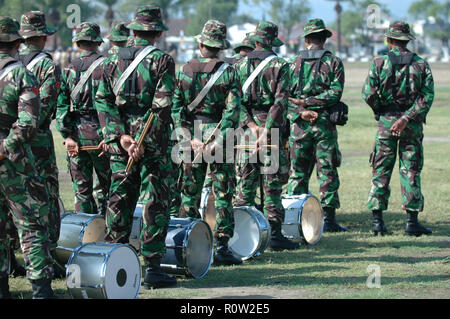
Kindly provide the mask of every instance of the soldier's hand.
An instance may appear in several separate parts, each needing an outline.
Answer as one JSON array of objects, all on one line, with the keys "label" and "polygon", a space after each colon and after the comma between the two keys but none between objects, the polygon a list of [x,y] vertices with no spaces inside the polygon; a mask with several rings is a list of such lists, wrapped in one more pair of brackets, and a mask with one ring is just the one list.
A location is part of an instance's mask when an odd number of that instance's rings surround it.
[{"label": "soldier's hand", "polygon": [[294,104],[298,106],[303,109],[306,108],[306,103],[304,99],[301,99],[289,97],[289,101]]},{"label": "soldier's hand", "polygon": [[68,155],[73,158],[77,156],[79,152],[79,147],[77,142],[72,139],[71,137],[66,138],[64,145],[65,144]]},{"label": "soldier's hand", "polygon": [[101,151],[101,153],[97,156],[100,157],[102,156],[109,151],[109,144],[106,144],[103,139],[99,144],[99,148]]},{"label": "soldier's hand", "polygon": [[252,153],[253,154],[255,154],[259,149],[261,145],[265,145],[269,144],[268,141],[268,130],[265,128],[260,128],[259,134],[258,138],[256,142],[256,146]]},{"label": "soldier's hand", "polygon": [[0,153],[0,161],[4,160],[6,157],[3,153]]},{"label": "soldier's hand", "polygon": [[129,157],[134,158],[132,159],[136,161],[138,160],[143,156],[144,152],[142,147],[138,147],[137,143],[131,136],[127,135],[122,135],[120,139],[120,143],[122,147],[127,152]]},{"label": "soldier's hand", "polygon": [[316,121],[318,117],[318,113],[314,111],[303,111],[301,114],[301,118],[305,121],[311,122],[312,123]]},{"label": "soldier's hand", "polygon": [[399,118],[391,127],[390,130],[394,136],[400,136],[403,131],[406,127],[408,123],[408,121],[403,118]]},{"label": "soldier's hand", "polygon": [[203,142],[197,138],[195,138],[190,141],[192,149],[194,150],[194,152],[198,153],[203,151],[204,147],[205,146]]}]

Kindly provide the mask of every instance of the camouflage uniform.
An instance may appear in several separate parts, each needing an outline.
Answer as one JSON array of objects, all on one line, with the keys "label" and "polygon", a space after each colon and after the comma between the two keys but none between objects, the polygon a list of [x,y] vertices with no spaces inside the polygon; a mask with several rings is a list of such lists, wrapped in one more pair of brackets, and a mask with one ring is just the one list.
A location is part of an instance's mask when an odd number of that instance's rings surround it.
[{"label": "camouflage uniform", "polygon": [[[5,225],[8,210],[12,213],[14,222],[18,230],[21,246],[27,269],[27,276],[30,280],[34,289],[37,282],[45,281],[49,288],[53,273],[53,260],[50,253],[51,241],[49,237],[49,213],[48,196],[43,179],[38,176],[33,155],[29,144],[38,127],[40,115],[39,86],[34,75],[21,65],[10,72],[0,81],[0,152],[5,158],[0,161],[0,267],[1,293],[2,297],[8,297],[7,271],[5,240],[6,242]],[[18,34],[19,24],[9,17],[0,17],[0,42],[12,42],[23,38]],[[0,62],[4,67],[16,61],[7,53],[0,53]]]},{"label": "camouflage uniform", "polygon": [[[126,23],[122,22],[118,22],[120,23],[114,23],[111,27],[110,31],[106,38],[111,41],[111,47],[108,51],[108,55],[111,56],[118,53],[120,48],[126,45],[129,35],[129,29],[126,28]],[[121,46],[117,45],[119,43],[124,43]]]},{"label": "camouflage uniform", "polygon": [[[94,61],[101,56],[95,51],[84,51],[80,54],[80,58],[73,61],[63,71],[62,78],[61,93],[59,97],[56,118],[57,128],[64,139],[69,137],[78,143],[78,147],[99,145],[103,138],[100,124],[94,104],[95,95],[101,78],[103,69],[101,65],[97,67],[81,89],[75,101],[70,96],[80,78]],[[93,196],[93,175],[94,169],[104,194],[108,194],[110,179],[109,159],[107,154],[98,157],[101,151],[80,151],[76,157],[67,157],[75,195],[75,211],[91,214],[106,213],[98,210],[98,206],[105,207],[108,196],[102,196],[103,203],[97,205]],[[77,28],[73,42],[81,41],[102,42],[98,25],[91,23],[82,23]]]},{"label": "camouflage uniform", "polygon": [[[242,97],[243,110],[240,117],[240,127],[245,128],[249,122],[254,122],[260,127],[264,127],[268,130],[276,129],[280,130],[285,124],[289,90],[289,65],[282,58],[276,57],[267,64]],[[284,209],[281,202],[281,197],[283,180],[288,173],[287,161],[284,150],[284,141],[279,133],[279,139],[270,142],[279,145],[279,151],[276,159],[278,166],[277,172],[267,174],[259,173],[262,167],[266,168],[271,164],[269,158],[272,150],[268,150],[268,156],[261,158],[255,163],[251,162],[249,152],[238,152],[237,159],[237,186],[235,198],[235,204],[239,206],[244,205],[255,206],[256,191],[262,177],[264,197],[263,210],[271,223],[279,225],[284,221]],[[274,54],[271,49],[256,49],[235,65],[239,78],[240,84],[243,85],[251,73],[262,60],[268,56]],[[251,35],[251,39],[272,46],[281,46],[282,42],[277,38],[278,32],[277,26],[269,22],[260,22],[255,33]]]},{"label": "camouflage uniform", "polygon": [[233,49],[235,53],[234,57],[229,58],[225,58],[224,61],[229,63],[233,65],[237,63],[243,59],[246,55],[241,53],[242,49],[244,49],[250,52],[254,50],[255,48],[254,41],[249,38],[249,34],[248,33],[242,42],[237,44]]},{"label": "camouflage uniform", "polygon": [[[289,103],[288,118],[290,122],[290,130],[289,143],[291,167],[291,173],[289,177],[287,194],[304,194],[309,192],[309,182],[314,166],[317,165],[317,176],[320,189],[320,196],[322,208],[340,208],[338,190],[340,183],[337,169],[340,165],[341,155],[338,145],[338,133],[335,125],[329,119],[329,108],[339,102],[343,93],[345,77],[342,60],[328,52],[319,59],[302,59],[301,55],[294,57],[290,60],[291,79],[290,96],[304,99],[306,104],[305,110],[310,110],[318,112],[318,119],[312,123],[301,118],[302,109],[293,103]],[[330,32],[326,30],[321,19],[309,20],[305,27],[304,37],[314,32]],[[323,49],[313,44],[307,49],[313,52]],[[300,75],[302,62],[304,66]]]},{"label": "camouflage uniform", "polygon": [[[144,206],[143,217],[143,226],[140,238],[140,251],[147,265],[159,266],[160,260],[166,253],[165,238],[168,230],[169,216],[169,197],[171,166],[168,150],[170,116],[175,80],[175,64],[172,58],[157,48],[144,58],[120,89],[116,97],[113,92],[113,88],[130,61],[116,55],[112,56],[105,66],[103,78],[96,96],[96,104],[105,135],[105,142],[110,145],[112,177],[110,196],[106,218],[106,241],[127,243],[131,232],[133,215],[140,192],[140,188],[144,181],[146,196],[141,200]],[[168,30],[162,22],[160,8],[153,6],[144,6],[137,9],[135,17],[126,27],[131,30],[154,31]],[[121,136],[128,135],[137,141],[141,134],[144,125],[151,114],[155,115],[155,119],[143,142],[144,156],[132,166],[129,174],[124,174],[129,156],[120,143]],[[143,38],[135,37],[135,47],[121,51],[134,58],[139,50],[152,44]],[[134,91],[130,81],[135,83]]]},{"label": "camouflage uniform", "polygon": [[[227,68],[217,80],[209,92],[194,109],[190,110],[187,107],[197,96],[219,67],[224,63],[216,57],[207,58],[203,57],[193,59],[182,67],[177,75],[177,80],[172,111],[172,116],[176,131],[183,129],[190,133],[192,139],[197,131],[202,133],[202,143],[206,141],[221,120],[220,128],[221,137],[225,137],[229,128],[236,128],[238,125],[241,106],[240,101],[240,87],[236,72],[231,67]],[[215,196],[215,206],[218,215],[217,222],[217,228],[213,235],[225,244],[233,236],[234,224],[232,209],[232,203],[235,186],[234,163],[226,163],[225,156],[217,162],[184,163],[183,168],[182,200],[180,214],[184,217],[201,218],[199,211],[200,201],[207,170],[209,166],[212,183],[212,190]],[[229,43],[226,39],[226,26],[221,22],[214,20],[209,20],[205,25],[201,35],[197,36],[197,41],[207,46],[222,49],[229,47]],[[197,153],[191,152],[194,157]]]},{"label": "camouflage uniform", "polygon": [[[58,65],[52,59],[46,52],[47,56],[35,64],[30,70],[36,77],[40,86],[40,116],[38,124],[38,129],[30,143],[31,148],[36,161],[36,166],[38,173],[41,177],[45,178],[49,196],[50,216],[50,237],[53,244],[53,248],[56,248],[59,237],[60,225],[59,196],[59,191],[58,170],[52,132],[50,129],[50,123],[54,118],[56,111],[56,102],[60,91],[61,71]],[[21,16],[21,27],[19,34],[25,39],[37,36],[46,36],[54,34],[57,31],[46,26],[45,17],[43,13],[38,11],[31,11]],[[19,58],[25,66],[34,58],[44,51],[30,44],[25,44],[19,52]]]},{"label": "camouflage uniform", "polygon": [[[423,165],[423,124],[432,104],[434,97],[434,83],[430,67],[425,60],[406,49],[394,46],[388,54],[377,58],[372,62],[369,73],[362,90],[362,97],[374,112],[378,121],[378,129],[370,162],[372,169],[372,187],[369,193],[367,208],[373,211],[387,210],[390,193],[389,183],[396,159],[397,150],[400,163],[399,167],[402,196],[402,208],[408,212],[421,212],[424,207],[424,199],[421,189],[421,182],[420,175]],[[409,24],[402,22],[394,22],[390,27],[386,37],[406,41],[415,39],[409,32]],[[400,136],[395,136],[391,130],[392,125],[401,118],[407,123]],[[412,55],[410,66],[403,64],[392,65],[396,58],[405,58]]]}]

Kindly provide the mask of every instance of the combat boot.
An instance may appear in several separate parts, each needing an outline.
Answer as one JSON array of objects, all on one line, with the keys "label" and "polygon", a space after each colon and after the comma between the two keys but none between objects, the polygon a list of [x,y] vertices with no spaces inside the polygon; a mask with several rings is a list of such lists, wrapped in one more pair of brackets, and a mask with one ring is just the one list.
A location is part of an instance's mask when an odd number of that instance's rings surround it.
[{"label": "combat boot", "polygon": [[383,235],[387,234],[387,229],[382,218],[382,210],[374,210],[372,211],[373,217],[373,232],[376,237],[379,233],[381,236],[385,236]]},{"label": "combat boot", "polygon": [[11,299],[10,290],[9,292],[8,276],[4,276],[0,277],[0,300],[9,299]]},{"label": "combat boot", "polygon": [[52,280],[50,279],[39,279],[35,280],[30,280],[32,287],[33,292],[32,293],[32,298],[35,299],[57,299],[52,289],[51,284]]},{"label": "combat boot", "polygon": [[143,283],[145,289],[160,288],[165,288],[175,286],[177,283],[176,277],[166,274],[160,265],[160,258],[145,258],[146,270],[146,274],[144,280],[144,285]]},{"label": "combat boot", "polygon": [[292,250],[297,249],[300,247],[299,243],[294,242],[290,240],[283,235],[281,231],[281,224],[277,223],[271,223],[271,233],[270,242],[269,244],[271,249],[276,250]]},{"label": "combat boot", "polygon": [[328,207],[324,207],[324,226],[323,231],[326,232],[344,232],[349,230],[345,227],[338,224],[335,218],[335,208]]},{"label": "combat boot", "polygon": [[428,235],[432,234],[432,230],[428,228],[425,227],[418,222],[418,212],[409,211],[405,211],[407,212],[407,220],[405,232],[405,235],[418,237],[424,234]]},{"label": "combat boot", "polygon": [[242,259],[235,257],[228,247],[228,241],[224,239],[218,239],[216,243],[216,251],[214,255],[214,265],[238,265],[242,264]]}]

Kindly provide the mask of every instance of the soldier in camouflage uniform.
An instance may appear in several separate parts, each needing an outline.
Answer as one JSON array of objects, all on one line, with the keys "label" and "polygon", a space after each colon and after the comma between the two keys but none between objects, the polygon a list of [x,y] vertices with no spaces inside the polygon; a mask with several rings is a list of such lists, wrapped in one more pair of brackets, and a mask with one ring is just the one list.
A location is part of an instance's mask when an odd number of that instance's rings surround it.
[{"label": "soldier in camouflage uniform", "polygon": [[[106,241],[127,243],[132,229],[133,214],[139,197],[142,181],[147,180],[145,193],[147,194],[143,199],[143,225],[140,238],[140,251],[144,259],[146,270],[143,286],[148,289],[176,285],[176,278],[166,275],[159,264],[166,251],[165,242],[169,221],[169,193],[172,164],[168,153],[169,127],[171,120],[171,111],[175,80],[175,64],[172,57],[158,49],[154,50],[147,54],[132,73],[114,94],[113,89],[126,68],[141,50],[153,45],[167,28],[162,21],[160,8],[155,6],[144,6],[137,8],[134,19],[126,26],[135,34],[135,43],[133,48],[122,49],[106,63],[102,81],[96,96],[96,104],[105,135],[105,142],[110,145],[112,178],[106,221]],[[154,121],[140,148],[136,144],[150,115],[154,115]],[[125,170],[130,156],[135,161],[128,175]]]},{"label": "soldier in camouflage uniform", "polygon": [[362,90],[362,97],[375,113],[375,117],[378,122],[378,129],[370,162],[372,169],[372,187],[370,191],[367,206],[373,213],[373,231],[376,236],[379,232],[382,236],[387,230],[382,218],[382,211],[387,209],[390,192],[389,182],[395,164],[397,150],[399,158],[399,167],[402,195],[402,209],[406,210],[407,215],[406,234],[418,236],[425,234],[431,234],[431,230],[422,226],[418,221],[417,217],[419,212],[423,211],[424,199],[421,189],[421,182],[420,175],[423,165],[423,125],[434,98],[434,85],[432,73],[430,67],[426,61],[406,48],[409,41],[414,39],[408,24],[404,22],[398,21],[391,24],[386,34],[389,50],[388,54],[377,58],[372,62],[368,76]]},{"label": "soldier in camouflage uniform", "polygon": [[290,101],[288,113],[288,118],[290,122],[290,133],[289,142],[291,166],[291,173],[289,177],[287,194],[304,194],[309,192],[309,182],[314,166],[317,165],[317,177],[320,189],[320,198],[325,217],[324,231],[335,232],[348,230],[344,227],[339,225],[335,218],[335,210],[340,207],[338,192],[340,183],[337,169],[341,162],[341,155],[338,145],[338,133],[335,124],[330,121],[330,108],[339,102],[343,93],[345,77],[343,62],[329,51],[324,51],[325,40],[332,35],[321,19],[312,19],[305,24],[304,33],[306,50],[291,60],[291,72]]},{"label": "soldier in camouflage uniform", "polygon": [[[243,108],[240,118],[240,128],[250,128],[253,137],[257,140],[255,146],[266,144],[275,144],[279,146],[277,150],[264,149],[258,153],[259,157],[257,161],[251,161],[254,153],[244,152],[238,152],[237,159],[237,187],[235,197],[235,205],[240,206],[244,205],[255,206],[256,191],[261,179],[263,194],[263,212],[267,216],[271,226],[271,237],[270,246],[274,249],[298,249],[298,244],[287,239],[281,232],[281,225],[284,220],[285,212],[281,200],[283,177],[288,171],[286,154],[283,150],[285,144],[280,133],[281,128],[285,125],[289,90],[289,65],[281,58],[275,57],[266,64],[261,72],[243,94],[242,99]],[[247,54],[247,56],[235,65],[242,87],[250,75],[263,60],[275,54],[271,48],[280,46],[284,44],[278,37],[278,27],[270,22],[261,21],[258,25],[255,32],[249,36],[255,43],[255,50]],[[275,137],[269,136],[276,133]]]},{"label": "soldier in camouflage uniform", "polygon": [[111,41],[111,47],[108,51],[108,55],[111,56],[118,53],[119,49],[126,46],[129,35],[129,29],[126,28],[126,23],[122,22],[117,22],[119,23],[114,23],[111,27],[110,31],[106,38]]},{"label": "soldier in camouflage uniform", "polygon": [[254,41],[249,38],[249,34],[247,34],[243,41],[235,46],[232,50],[236,53],[233,57],[229,58],[225,58],[224,61],[229,63],[233,65],[237,63],[245,57],[246,57],[248,53],[253,51],[255,48]]},{"label": "soldier in camouflage uniform", "polygon": [[51,285],[53,274],[53,259],[50,252],[51,247],[48,196],[44,179],[38,175],[35,165],[35,159],[31,150],[30,143],[39,125],[40,114],[39,85],[35,76],[13,58],[16,54],[20,44],[23,39],[19,34],[19,24],[9,17],[0,17],[0,80],[0,198],[0,299],[10,298],[8,282],[6,252],[6,234],[5,229],[6,215],[10,210],[19,233],[20,242],[26,265],[27,276],[31,283],[33,291],[33,298],[53,298],[54,294]]},{"label": "soldier in camouflage uniform", "polygon": [[[61,92],[58,101],[56,120],[57,128],[65,140],[65,144],[68,154],[68,163],[75,194],[75,211],[90,214],[105,214],[105,211],[99,211],[98,207],[106,207],[107,195],[102,198],[105,203],[97,204],[93,196],[93,175],[94,169],[102,188],[102,193],[108,194],[111,176],[108,157],[105,153],[108,147],[103,141],[103,136],[97,112],[94,106],[94,100],[103,69],[102,64],[96,67],[75,97],[72,92],[76,89],[77,85],[92,64],[96,63],[101,56],[96,50],[102,41],[99,25],[93,23],[85,22],[77,26],[73,40],[81,50],[80,58],[74,60],[63,71],[62,77]],[[100,150],[90,151],[79,150],[83,146],[96,146],[100,146]]]},{"label": "soldier in camouflage uniform", "polygon": [[[181,137],[181,130],[187,133],[189,142],[195,156],[206,148],[214,147],[218,150],[223,147],[220,141],[226,138],[234,139],[234,135],[227,138],[228,129],[237,128],[241,109],[240,98],[240,87],[237,74],[231,66],[227,67],[217,80],[203,99],[196,105],[190,107],[208,81],[225,63],[217,58],[220,51],[229,47],[229,43],[226,39],[227,28],[222,22],[215,20],[209,20],[205,24],[201,34],[196,37],[199,44],[201,56],[191,60],[181,68],[177,76],[177,80],[172,111],[172,116],[177,134]],[[180,211],[181,217],[201,218],[199,210],[201,196],[207,170],[209,165],[212,182],[212,191],[215,197],[215,206],[218,218],[214,234],[217,244],[214,260],[214,264],[241,264],[242,260],[235,257],[228,248],[228,241],[233,236],[234,228],[234,220],[232,203],[235,186],[234,163],[227,163],[225,157],[207,162],[204,158],[200,163],[184,162],[183,168],[182,201]],[[221,136],[209,144],[205,145],[210,135],[215,133],[216,126]],[[180,139],[178,143],[182,143],[184,139]],[[201,138],[197,132],[202,132]]]}]

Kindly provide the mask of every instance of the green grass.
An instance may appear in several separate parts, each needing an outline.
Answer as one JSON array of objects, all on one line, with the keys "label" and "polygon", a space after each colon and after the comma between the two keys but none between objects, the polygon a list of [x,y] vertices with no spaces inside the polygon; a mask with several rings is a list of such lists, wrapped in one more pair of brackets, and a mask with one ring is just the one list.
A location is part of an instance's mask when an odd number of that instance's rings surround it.
[{"label": "green grass", "polygon": [[[371,171],[368,161],[376,131],[376,125],[369,107],[364,104],[360,96],[361,85],[357,81],[367,73],[366,65],[347,66],[347,77],[350,84],[345,89],[344,100],[350,105],[349,124],[339,128],[339,142],[343,157],[343,163],[339,171],[341,183],[340,191],[341,207],[337,212],[338,221],[350,229],[348,233],[330,234],[326,232],[316,246],[304,246],[295,251],[274,252],[268,250],[261,256],[245,262],[242,266],[212,267],[203,279],[179,278],[177,288],[154,290],[149,291],[142,289],[139,298],[205,298],[223,296],[229,297],[248,294],[255,296],[271,296],[283,298],[446,298],[450,297],[450,153],[450,82],[441,75],[436,81],[443,84],[436,87],[436,99],[427,119],[424,144],[425,164],[422,175],[422,186],[425,199],[425,211],[419,215],[420,221],[433,230],[432,236],[408,237],[403,234],[405,225],[405,214],[401,209],[400,182],[397,168],[393,173],[389,209],[385,214],[385,221],[392,234],[384,237],[373,237],[370,232],[371,226],[371,215],[365,206],[370,185]],[[73,191],[71,187],[61,137],[55,132],[55,143],[58,156],[62,198],[67,210],[73,209]],[[10,279],[13,296],[17,298],[30,298],[31,288],[27,280],[22,278]],[[366,281],[369,275],[367,268],[371,264],[379,265],[381,272],[381,288],[367,288]],[[64,280],[55,280],[53,286],[60,297],[69,298]],[[314,173],[310,185],[311,192],[318,195],[318,185]],[[439,65],[438,74],[448,74],[450,64]],[[358,71],[362,75],[351,77]]]}]

